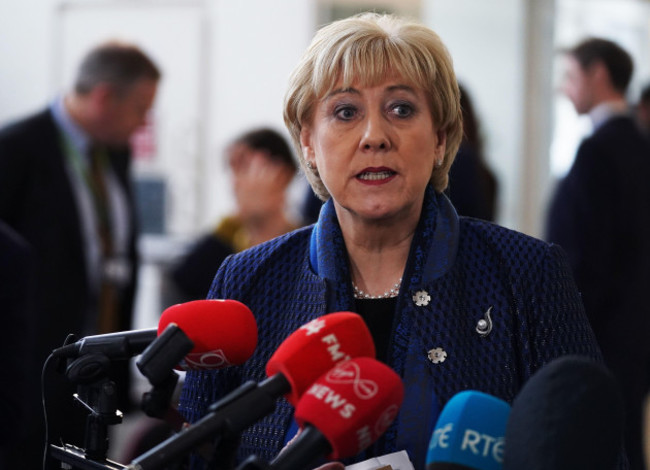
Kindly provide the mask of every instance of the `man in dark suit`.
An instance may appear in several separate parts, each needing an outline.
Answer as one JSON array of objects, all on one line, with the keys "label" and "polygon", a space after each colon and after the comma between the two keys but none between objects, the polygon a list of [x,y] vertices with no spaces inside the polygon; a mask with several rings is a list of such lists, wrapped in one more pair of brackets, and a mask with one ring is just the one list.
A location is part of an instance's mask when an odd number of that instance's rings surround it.
[{"label": "man in dark suit", "polygon": [[643,402],[650,388],[650,304],[647,297],[650,284],[650,144],[639,130],[626,103],[625,94],[632,75],[633,63],[628,53],[611,41],[596,38],[586,40],[566,52],[566,71],[563,89],[579,114],[589,114],[595,131],[581,143],[572,167],[566,177],[559,184],[550,208],[547,230],[547,240],[560,244],[567,252],[590,320],[606,361],[619,380],[626,402],[626,444],[632,470],[645,469],[642,442]]},{"label": "man in dark suit", "polygon": [[[8,468],[40,468],[44,441],[44,426],[39,397],[40,373],[46,358],[53,349],[62,345],[68,334],[73,333],[79,338],[88,335],[130,329],[137,268],[135,211],[130,183],[130,161],[129,138],[143,123],[155,97],[160,76],[158,68],[141,50],[130,44],[112,42],[98,45],[86,55],[79,67],[72,92],[58,98],[46,109],[0,130],[0,218],[22,237],[33,249],[36,261],[36,281],[34,304],[36,334],[32,355],[19,359],[30,374],[30,392],[25,398],[31,411],[27,425],[31,435],[23,445],[15,446],[13,455],[6,464]],[[84,426],[77,424],[70,408],[72,385],[51,371],[44,382],[50,443],[67,442],[83,447]],[[128,371],[126,365],[116,365],[113,372],[121,397],[120,407],[126,406]]]},{"label": "man in dark suit", "polygon": [[27,357],[33,347],[30,341],[33,336],[33,318],[31,307],[34,301],[33,280],[35,260],[30,246],[13,230],[0,219],[0,311],[5,334],[0,344],[0,355],[4,360],[3,374],[11,379],[11,386],[0,387],[0,462],[4,462],[4,455],[26,435],[25,418],[28,412],[24,398],[28,390],[28,373],[19,359]]}]

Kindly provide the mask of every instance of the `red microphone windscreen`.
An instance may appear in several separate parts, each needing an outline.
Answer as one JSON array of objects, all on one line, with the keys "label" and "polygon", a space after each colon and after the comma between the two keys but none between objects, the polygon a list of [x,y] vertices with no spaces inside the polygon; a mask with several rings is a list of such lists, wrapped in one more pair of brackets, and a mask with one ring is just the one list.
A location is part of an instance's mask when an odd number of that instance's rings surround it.
[{"label": "red microphone windscreen", "polygon": [[174,305],[163,311],[158,326],[159,336],[171,322],[175,324],[194,342],[194,347],[178,367],[185,370],[192,369],[198,370],[216,369],[244,363],[253,353],[257,344],[257,328],[256,321],[250,309],[242,303],[234,300],[198,300]]},{"label": "red microphone windscreen", "polygon": [[398,375],[388,366],[372,358],[360,357],[340,363],[312,384],[299,401],[295,411],[295,419],[301,427],[307,424],[314,426],[326,437],[333,449],[328,458],[337,460],[354,456],[374,443],[386,430],[396,417],[403,399],[403,385]]},{"label": "red microphone windscreen", "polygon": [[268,378],[281,372],[291,385],[291,390],[286,398],[294,407],[307,388],[324,373],[328,371],[338,362],[361,356],[375,357],[375,349],[372,337],[364,321],[358,314],[350,312],[338,312],[322,316],[302,326],[292,333],[277,349],[267,363],[266,370]]}]

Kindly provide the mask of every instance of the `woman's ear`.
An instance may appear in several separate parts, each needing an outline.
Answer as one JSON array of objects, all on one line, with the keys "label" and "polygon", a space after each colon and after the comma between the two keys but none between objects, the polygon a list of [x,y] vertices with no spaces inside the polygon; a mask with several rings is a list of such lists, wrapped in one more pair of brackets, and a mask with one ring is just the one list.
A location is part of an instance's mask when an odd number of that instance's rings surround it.
[{"label": "woman's ear", "polygon": [[300,134],[300,141],[301,147],[305,160],[313,164],[314,154],[313,149],[311,145],[311,132],[308,126],[302,126]]},{"label": "woman's ear", "polygon": [[438,130],[437,133],[437,144],[435,150],[435,156],[436,162],[440,162],[441,165],[443,162],[446,150],[446,141],[447,135],[446,131]]}]

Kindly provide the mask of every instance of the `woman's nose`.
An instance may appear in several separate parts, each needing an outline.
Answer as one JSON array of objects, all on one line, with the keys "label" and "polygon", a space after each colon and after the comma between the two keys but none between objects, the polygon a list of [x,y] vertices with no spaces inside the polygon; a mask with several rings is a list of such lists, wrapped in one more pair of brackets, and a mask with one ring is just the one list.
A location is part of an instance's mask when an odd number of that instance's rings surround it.
[{"label": "woman's nose", "polygon": [[372,114],[366,117],[363,127],[363,133],[360,142],[361,151],[384,151],[390,149],[391,145],[391,141],[388,129],[388,124],[381,115]]}]

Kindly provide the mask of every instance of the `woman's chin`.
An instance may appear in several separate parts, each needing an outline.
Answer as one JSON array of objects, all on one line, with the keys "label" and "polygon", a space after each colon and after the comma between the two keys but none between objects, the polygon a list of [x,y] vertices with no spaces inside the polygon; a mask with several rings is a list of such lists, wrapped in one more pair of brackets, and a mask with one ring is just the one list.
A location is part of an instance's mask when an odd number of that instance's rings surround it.
[{"label": "woman's chin", "polygon": [[362,207],[353,214],[361,220],[371,223],[387,222],[399,219],[399,218],[404,216],[407,212],[403,208],[392,205],[386,205],[382,206]]}]

